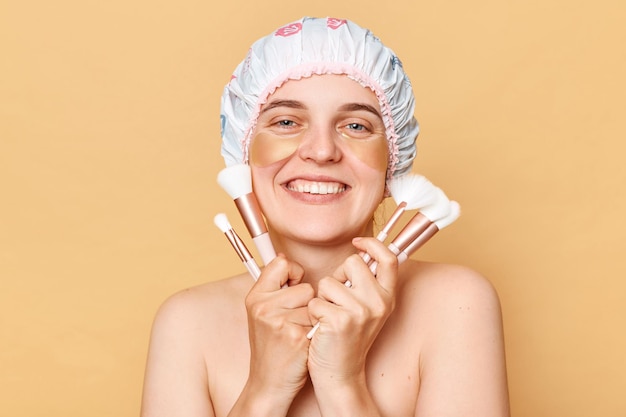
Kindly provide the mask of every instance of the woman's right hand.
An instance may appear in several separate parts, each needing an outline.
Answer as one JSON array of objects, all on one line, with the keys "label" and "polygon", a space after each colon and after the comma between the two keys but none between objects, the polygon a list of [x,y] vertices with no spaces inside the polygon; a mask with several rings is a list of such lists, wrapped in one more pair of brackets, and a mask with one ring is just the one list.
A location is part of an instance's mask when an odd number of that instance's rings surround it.
[{"label": "woman's right hand", "polygon": [[[243,394],[249,398],[260,399],[273,409],[274,415],[280,415],[279,409],[288,410],[292,401],[305,384],[308,376],[307,365],[309,342],[305,335],[312,327],[307,305],[315,295],[312,286],[301,282],[304,272],[301,266],[286,259],[285,255],[279,255],[266,266],[259,278],[248,294],[245,301],[247,312],[250,347],[250,372]],[[258,406],[264,407],[253,400],[256,404],[255,415],[262,415]],[[286,282],[290,285],[282,288]]]}]

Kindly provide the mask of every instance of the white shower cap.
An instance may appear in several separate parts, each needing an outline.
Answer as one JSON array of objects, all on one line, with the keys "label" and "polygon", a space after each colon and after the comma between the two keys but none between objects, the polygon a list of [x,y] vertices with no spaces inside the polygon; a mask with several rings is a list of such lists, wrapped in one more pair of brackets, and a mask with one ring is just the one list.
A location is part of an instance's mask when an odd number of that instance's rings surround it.
[{"label": "white shower cap", "polygon": [[346,19],[306,17],[282,27],[271,34],[260,39],[252,45],[244,61],[239,64],[225,88],[221,99],[221,114],[222,154],[227,166],[248,162],[248,147],[261,107],[275,90],[288,80],[324,74],[343,74],[372,90],[377,96],[386,129],[389,153],[387,179],[410,172],[416,153],[415,141],[419,131],[419,126],[413,114],[415,105],[412,87],[398,57],[369,31]]}]

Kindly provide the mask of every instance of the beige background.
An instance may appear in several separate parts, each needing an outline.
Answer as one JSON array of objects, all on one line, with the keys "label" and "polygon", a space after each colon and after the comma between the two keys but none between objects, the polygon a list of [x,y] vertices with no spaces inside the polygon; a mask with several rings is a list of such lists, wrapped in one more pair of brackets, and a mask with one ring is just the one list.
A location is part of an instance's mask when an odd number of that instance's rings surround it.
[{"label": "beige background", "polygon": [[219,155],[219,95],[251,41],[302,15],[349,17],[370,28],[401,56],[417,94],[417,115],[422,125],[416,169],[462,203],[464,216],[420,251],[421,258],[471,265],[489,277],[500,292],[503,305],[513,415],[519,417],[592,416],[615,417],[626,415],[626,268],[624,263],[626,202],[625,140],[626,8],[622,0],[428,1],[315,0],[306,5],[299,2],[231,0],[214,7],[208,0],[1,1],[0,16],[0,415],[12,416],[137,416],[150,323],[158,305],[174,291],[244,270],[211,218],[224,210],[241,232],[232,203],[214,181],[223,164]]}]

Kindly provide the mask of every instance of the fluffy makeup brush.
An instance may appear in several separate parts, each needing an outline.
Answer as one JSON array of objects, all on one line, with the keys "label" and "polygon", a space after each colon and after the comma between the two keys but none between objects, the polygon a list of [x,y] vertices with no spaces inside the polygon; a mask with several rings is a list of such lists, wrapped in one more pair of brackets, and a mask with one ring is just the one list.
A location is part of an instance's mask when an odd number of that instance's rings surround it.
[{"label": "fluffy makeup brush", "polygon": [[238,164],[225,168],[219,172],[217,180],[219,184],[233,199],[240,214],[265,265],[267,265],[276,255],[274,248],[269,236],[265,222],[262,216],[261,210],[255,195],[252,190],[252,185],[250,167],[245,164]]},{"label": "fluffy makeup brush", "polygon": [[[434,202],[436,198],[436,187],[427,179],[421,175],[410,173],[400,177],[394,178],[389,182],[388,186],[391,196],[398,205],[382,229],[376,237],[379,241],[383,242],[406,210],[418,210]],[[366,263],[371,263],[371,257],[366,253],[360,254]]]},{"label": "fluffy makeup brush", "polygon": [[[440,230],[455,221],[460,216],[460,205],[455,201],[450,201],[440,188],[436,188],[437,197],[435,202],[425,207],[413,217],[391,242],[387,247],[397,255],[399,263],[403,262],[414,252],[418,249]],[[376,274],[377,266],[377,262],[371,262],[369,266],[372,273]]]},{"label": "fluffy makeup brush", "polygon": [[401,263],[408,259],[408,257],[422,246],[440,230],[454,222],[460,215],[460,206],[458,202],[454,201],[450,201],[450,211],[448,215],[432,223],[416,238],[405,248],[398,255],[398,262]]},{"label": "fluffy makeup brush", "polygon": [[[445,194],[440,188],[433,186],[434,201],[421,209],[418,213],[414,215],[388,246],[391,251],[398,256],[410,243],[417,238],[432,224],[448,216],[451,210],[451,202]],[[370,269],[375,275],[377,267],[377,262],[371,260],[369,264]]]},{"label": "fluffy makeup brush", "polygon": [[259,267],[243,242],[229,223],[227,216],[223,213],[220,213],[215,216],[214,221],[216,225],[225,235],[240,258],[242,262],[249,272],[252,277],[257,280],[261,272]]},{"label": "fluffy makeup brush", "polygon": [[393,252],[397,255],[402,251],[414,240],[426,230],[431,224],[444,218],[450,214],[451,210],[451,202],[445,194],[439,187],[434,188],[435,197],[434,202],[422,208],[405,226],[392,241],[388,247]]},{"label": "fluffy makeup brush", "polygon": [[390,231],[404,211],[409,210],[418,210],[434,202],[436,198],[436,187],[427,179],[421,175],[409,173],[400,177],[394,178],[389,182],[388,186],[392,197],[397,204],[397,208],[378,235],[377,239],[384,242]]}]

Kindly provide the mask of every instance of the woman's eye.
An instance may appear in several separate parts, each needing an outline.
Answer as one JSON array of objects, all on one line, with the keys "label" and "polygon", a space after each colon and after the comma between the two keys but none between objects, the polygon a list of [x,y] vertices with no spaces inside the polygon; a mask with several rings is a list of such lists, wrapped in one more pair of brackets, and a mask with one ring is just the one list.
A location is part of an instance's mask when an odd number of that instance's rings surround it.
[{"label": "woman's eye", "polygon": [[371,133],[371,130],[365,125],[360,123],[354,122],[353,123],[349,123],[345,125],[345,129],[349,132],[351,132],[355,134],[362,134]]},{"label": "woman's eye", "polygon": [[277,121],[277,125],[281,127],[293,127],[295,124],[296,123],[290,120],[282,120],[278,122]]}]

